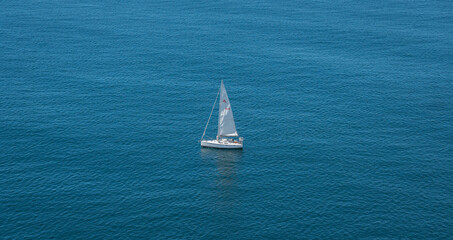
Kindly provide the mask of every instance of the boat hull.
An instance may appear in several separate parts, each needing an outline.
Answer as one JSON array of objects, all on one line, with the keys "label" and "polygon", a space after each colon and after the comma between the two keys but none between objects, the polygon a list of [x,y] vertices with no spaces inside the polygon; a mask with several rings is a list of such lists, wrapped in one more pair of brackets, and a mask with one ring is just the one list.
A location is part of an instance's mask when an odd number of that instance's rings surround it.
[{"label": "boat hull", "polygon": [[242,142],[238,143],[224,141],[210,140],[202,140],[201,142],[201,146],[204,147],[211,148],[230,149],[242,149],[243,147],[243,146]]}]

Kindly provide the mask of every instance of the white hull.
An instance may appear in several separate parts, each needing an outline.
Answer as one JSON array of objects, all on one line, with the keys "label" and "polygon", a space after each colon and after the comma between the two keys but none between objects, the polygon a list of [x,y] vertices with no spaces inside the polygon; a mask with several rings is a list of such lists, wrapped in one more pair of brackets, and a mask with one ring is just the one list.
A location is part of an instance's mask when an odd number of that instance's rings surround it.
[{"label": "white hull", "polygon": [[229,149],[242,149],[243,147],[243,146],[242,142],[235,142],[224,140],[219,140],[221,141],[215,140],[202,140],[201,142],[201,146],[204,147],[216,148]]}]

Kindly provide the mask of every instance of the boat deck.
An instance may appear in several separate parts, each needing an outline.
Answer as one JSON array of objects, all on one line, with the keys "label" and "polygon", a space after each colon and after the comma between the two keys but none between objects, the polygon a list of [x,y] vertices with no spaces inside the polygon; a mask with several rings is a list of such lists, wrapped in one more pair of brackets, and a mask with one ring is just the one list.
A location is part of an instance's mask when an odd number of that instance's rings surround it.
[{"label": "boat deck", "polygon": [[202,147],[221,148],[228,148],[232,149],[236,148],[242,148],[242,142],[235,141],[224,139],[223,139],[219,141],[217,140],[203,140],[201,141],[201,145]]}]

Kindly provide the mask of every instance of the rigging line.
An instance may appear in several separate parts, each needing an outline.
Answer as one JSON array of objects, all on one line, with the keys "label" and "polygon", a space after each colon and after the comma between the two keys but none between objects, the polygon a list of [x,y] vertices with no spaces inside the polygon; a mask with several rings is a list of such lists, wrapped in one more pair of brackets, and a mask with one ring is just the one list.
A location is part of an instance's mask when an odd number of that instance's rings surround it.
[{"label": "rigging line", "polygon": [[215,107],[216,102],[218,98],[220,91],[220,87],[218,92],[214,103],[209,117],[202,136],[200,140],[201,142],[203,139],[203,138],[205,135],[206,130],[210,121],[210,119],[212,115],[213,111]]}]

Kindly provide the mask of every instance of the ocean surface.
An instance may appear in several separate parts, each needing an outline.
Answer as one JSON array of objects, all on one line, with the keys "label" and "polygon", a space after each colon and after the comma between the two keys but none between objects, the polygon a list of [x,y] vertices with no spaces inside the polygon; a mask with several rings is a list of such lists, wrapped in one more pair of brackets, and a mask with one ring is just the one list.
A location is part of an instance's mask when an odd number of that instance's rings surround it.
[{"label": "ocean surface", "polygon": [[[48,1],[20,1],[2,0],[0,8],[0,239],[453,239],[453,1],[254,1]],[[222,79],[226,84],[239,135],[245,138],[243,151],[201,149],[199,142]],[[215,139],[217,114],[216,109],[206,134]]]}]

